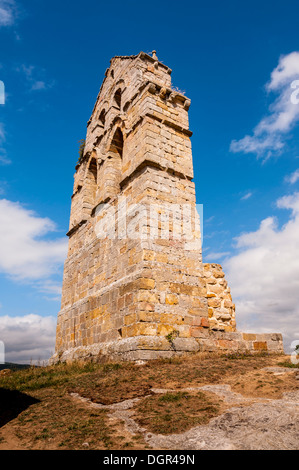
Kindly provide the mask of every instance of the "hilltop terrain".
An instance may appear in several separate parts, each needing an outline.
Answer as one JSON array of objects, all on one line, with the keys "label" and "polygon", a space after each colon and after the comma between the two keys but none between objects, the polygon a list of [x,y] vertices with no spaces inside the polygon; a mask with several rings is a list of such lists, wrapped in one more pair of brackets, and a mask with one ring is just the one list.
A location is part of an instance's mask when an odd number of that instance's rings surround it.
[{"label": "hilltop terrain", "polygon": [[254,355],[229,354],[225,355],[197,353],[193,355],[174,359],[150,361],[146,363],[74,363],[12,371],[5,374],[0,373],[0,449],[216,449],[298,449],[299,370],[290,361],[289,356],[260,354]]}]

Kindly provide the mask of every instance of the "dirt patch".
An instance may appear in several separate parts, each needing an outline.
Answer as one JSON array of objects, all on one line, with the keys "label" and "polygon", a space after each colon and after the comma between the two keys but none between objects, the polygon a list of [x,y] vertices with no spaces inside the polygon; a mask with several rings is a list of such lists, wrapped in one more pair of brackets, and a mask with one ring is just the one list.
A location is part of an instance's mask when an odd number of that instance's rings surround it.
[{"label": "dirt patch", "polygon": [[276,376],[273,372],[261,369],[260,370],[247,372],[237,378],[235,377],[227,378],[226,383],[230,384],[233,391],[240,393],[244,396],[249,397],[261,397],[273,399],[274,398],[282,398],[283,394],[286,390],[291,391],[295,391],[299,389],[299,382],[296,378],[297,373],[291,369],[283,374]]},{"label": "dirt patch", "polygon": [[125,378],[104,379],[106,378],[96,379],[92,376],[87,377],[81,378],[76,386],[67,388],[70,393],[74,392],[85,398],[89,398],[92,402],[107,405],[120,402],[129,399],[145,396],[151,394],[151,386],[148,384],[143,384],[138,380],[130,382]]}]

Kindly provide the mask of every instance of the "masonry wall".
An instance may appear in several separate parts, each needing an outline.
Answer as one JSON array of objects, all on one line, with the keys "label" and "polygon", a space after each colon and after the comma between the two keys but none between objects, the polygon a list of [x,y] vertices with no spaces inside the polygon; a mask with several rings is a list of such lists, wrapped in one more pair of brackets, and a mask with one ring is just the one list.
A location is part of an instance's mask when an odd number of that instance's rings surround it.
[{"label": "masonry wall", "polygon": [[[113,94],[120,83],[111,88],[111,69],[108,74],[88,127],[85,152],[85,156],[78,165],[75,179],[70,222],[68,259],[65,264],[61,310],[58,317],[56,352],[58,356],[69,350],[82,350],[84,354],[96,345],[121,342],[134,337],[142,337],[142,347],[153,348],[156,338],[160,338],[160,348],[164,351],[170,346],[165,337],[193,338],[200,329],[208,334],[208,308],[205,283],[202,274],[200,231],[198,216],[195,209],[195,188],[191,179],[193,175],[191,147],[186,98],[178,94],[171,96],[171,90],[165,91],[162,86],[170,86],[169,70],[164,65],[158,75],[151,63],[144,67],[144,60],[124,68],[122,59],[114,64],[114,81],[122,75],[127,84],[122,89],[122,111],[117,110],[112,98]],[[145,208],[145,215],[136,214],[127,220],[127,225],[134,225],[134,217],[138,220],[139,237],[135,238],[97,238],[97,227],[111,208],[115,208],[116,231],[118,227],[120,197],[125,199],[127,208],[137,203]],[[187,205],[191,206],[189,233],[183,233],[183,221],[181,217],[171,213],[170,220],[162,218],[174,204],[180,209]],[[111,148],[116,129],[122,129],[123,143],[120,169],[114,163]],[[99,116],[106,105],[106,122],[99,124]],[[168,237],[163,237],[163,231],[168,227],[170,231]],[[148,81],[155,74],[155,83]],[[93,169],[96,161],[96,175]],[[145,236],[140,238],[140,230]],[[103,204],[102,210],[96,210]],[[153,211],[157,213],[153,220]],[[142,67],[136,72],[141,63]]]},{"label": "masonry wall", "polygon": [[[76,167],[69,228],[69,248],[64,270],[61,310],[58,315],[56,345],[53,361],[85,358],[147,359],[200,350],[262,348],[262,342],[269,349],[280,348],[280,338],[263,340],[242,337],[236,330],[235,309],[221,266],[216,264],[202,264],[199,216],[196,211],[196,204],[188,113],[190,100],[171,87],[170,69],[153,57],[141,53],[137,56],[113,58],[108,69],[87,128],[86,145]],[[183,213],[188,207],[188,224]]]},{"label": "masonry wall", "polygon": [[[208,329],[208,308],[206,296],[206,286],[202,276],[202,266],[198,261],[201,255],[199,251],[185,249],[186,241],[182,239],[148,239],[140,240],[128,239],[100,240],[95,237],[95,227],[100,218],[104,216],[104,208],[101,214],[79,228],[75,235],[70,238],[69,256],[65,266],[62,305],[57,332],[57,349],[61,351],[72,348],[85,346],[139,335],[158,336],[165,337],[174,331],[182,338],[192,337],[198,329]],[[123,192],[128,204],[140,198],[140,204],[146,208],[148,216],[154,199],[162,200],[161,184],[175,191],[178,183],[177,178],[164,175],[153,168],[147,167]],[[152,229],[158,229],[158,235],[164,226],[158,224],[151,228],[149,217],[143,220],[146,235]],[[177,196],[177,204],[185,203],[186,192],[182,201]],[[157,209],[163,208],[160,202]],[[195,192],[191,191],[192,200]]]},{"label": "masonry wall", "polygon": [[220,264],[205,263],[203,266],[203,275],[206,282],[207,292],[208,312],[210,328],[213,330],[231,332],[236,330],[235,309],[235,305],[232,301],[231,293],[226,280],[225,279],[225,275]]}]

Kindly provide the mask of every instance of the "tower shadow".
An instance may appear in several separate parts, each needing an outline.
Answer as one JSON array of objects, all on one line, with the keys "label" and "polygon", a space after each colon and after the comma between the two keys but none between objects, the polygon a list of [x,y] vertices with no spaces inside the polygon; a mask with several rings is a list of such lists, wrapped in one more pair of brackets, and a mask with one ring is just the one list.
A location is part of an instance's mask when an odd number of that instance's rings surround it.
[{"label": "tower shadow", "polygon": [[19,391],[0,388],[0,428],[10,421],[17,417],[19,414],[33,404],[40,402],[41,401],[37,399]]}]

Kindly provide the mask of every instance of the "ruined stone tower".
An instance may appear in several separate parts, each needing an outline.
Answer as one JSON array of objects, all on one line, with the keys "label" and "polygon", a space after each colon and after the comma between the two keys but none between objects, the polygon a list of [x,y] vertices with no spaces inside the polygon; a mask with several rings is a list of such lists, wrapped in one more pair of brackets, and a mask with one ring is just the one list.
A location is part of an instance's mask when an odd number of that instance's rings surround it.
[{"label": "ruined stone tower", "polygon": [[202,263],[200,223],[196,208],[192,158],[188,114],[190,100],[171,86],[171,69],[159,61],[154,50],[152,56],[142,52],[134,56],[117,56],[112,58],[87,127],[85,147],[76,167],[69,231],[69,247],[64,273],[61,311],[58,316],[56,348],[52,361],[84,358],[111,359],[145,359],[170,356],[190,351],[224,349],[282,349],[281,335],[247,335],[235,331],[235,308],[220,265]]}]

